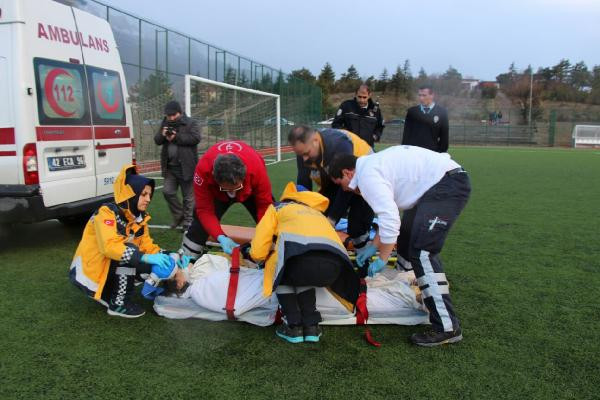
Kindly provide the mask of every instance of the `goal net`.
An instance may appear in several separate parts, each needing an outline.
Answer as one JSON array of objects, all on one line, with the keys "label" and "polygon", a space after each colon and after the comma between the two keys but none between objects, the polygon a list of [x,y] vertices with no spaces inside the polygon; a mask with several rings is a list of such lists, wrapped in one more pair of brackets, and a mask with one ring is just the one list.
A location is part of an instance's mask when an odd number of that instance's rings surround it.
[{"label": "goal net", "polygon": [[573,129],[572,135],[573,143],[573,147],[600,147],[600,125],[575,125]]},{"label": "goal net", "polygon": [[243,140],[261,153],[267,163],[281,161],[281,130],[280,99],[279,95],[246,88],[190,75],[185,75],[185,112],[202,127],[202,149],[222,140]]}]

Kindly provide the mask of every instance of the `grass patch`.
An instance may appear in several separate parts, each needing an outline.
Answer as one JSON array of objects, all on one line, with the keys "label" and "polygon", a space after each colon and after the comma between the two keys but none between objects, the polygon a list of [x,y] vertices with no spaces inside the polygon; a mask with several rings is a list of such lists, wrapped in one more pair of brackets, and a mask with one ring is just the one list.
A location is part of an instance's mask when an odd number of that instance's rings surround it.
[{"label": "grass patch", "polygon": [[[325,327],[321,344],[291,345],[275,338],[273,327],[262,328],[240,323],[162,319],[151,312],[137,321],[109,317],[102,308],[86,298],[68,282],[67,270],[82,231],[64,227],[56,221],[17,226],[0,232],[0,252],[2,256],[0,350],[0,398],[261,398],[364,398],[405,397],[419,399],[443,398],[590,399],[598,397],[600,354],[599,252],[600,214],[596,211],[600,194],[600,159],[595,152],[539,149],[455,148],[452,156],[471,172],[473,196],[450,234],[442,255],[457,311],[463,325],[465,340],[458,345],[427,350],[411,346],[407,339],[414,327],[374,326],[374,335],[384,345],[377,350],[363,342],[361,327]],[[295,179],[295,162],[286,162],[268,167],[277,198],[286,182]],[[154,229],[153,236],[162,247],[177,249],[182,238],[178,232]],[[157,195],[151,206],[152,223],[168,224],[170,220],[162,196]],[[226,214],[225,223],[249,225],[252,220],[242,207],[235,206]],[[152,304],[140,298],[148,311]]]}]

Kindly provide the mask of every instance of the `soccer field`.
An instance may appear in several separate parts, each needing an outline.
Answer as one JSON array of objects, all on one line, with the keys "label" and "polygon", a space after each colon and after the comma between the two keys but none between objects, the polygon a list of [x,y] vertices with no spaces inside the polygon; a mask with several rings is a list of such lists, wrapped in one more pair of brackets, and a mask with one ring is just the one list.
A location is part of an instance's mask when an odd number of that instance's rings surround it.
[{"label": "soccer field", "polygon": [[[49,399],[88,398],[253,398],[312,399],[319,398],[508,399],[598,399],[600,352],[600,212],[600,151],[522,148],[452,148],[451,155],[470,172],[473,189],[471,200],[450,234],[442,254],[456,309],[462,322],[464,339],[460,344],[439,348],[418,348],[408,343],[408,335],[420,327],[372,326],[372,333],[383,346],[376,350],[364,341],[362,326],[325,327],[321,343],[292,345],[275,337],[274,327],[262,328],[241,323],[164,319],[151,312],[136,321],[107,316],[104,308],[87,299],[68,280],[68,267],[82,231],[53,221],[4,229],[0,233],[1,272],[0,291],[2,323],[0,329],[0,399],[39,398]],[[294,161],[268,166],[276,198],[286,182],[295,179]],[[181,237],[179,232],[154,229],[151,234],[163,248],[178,249]],[[170,224],[163,196],[156,195],[151,206],[152,224]],[[225,224],[249,225],[252,220],[242,207],[235,207],[226,215]],[[140,299],[149,312],[152,303]]]}]

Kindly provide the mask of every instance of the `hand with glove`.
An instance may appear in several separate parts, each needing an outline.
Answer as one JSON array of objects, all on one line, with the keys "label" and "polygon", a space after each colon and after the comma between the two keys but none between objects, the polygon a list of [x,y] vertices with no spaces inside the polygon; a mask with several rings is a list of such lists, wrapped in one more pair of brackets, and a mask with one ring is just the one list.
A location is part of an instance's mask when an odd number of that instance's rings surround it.
[{"label": "hand with glove", "polygon": [[386,266],[387,265],[387,261],[385,261],[378,257],[378,258],[369,265],[368,270],[368,276],[371,277],[383,270]]},{"label": "hand with glove", "polygon": [[366,261],[368,261],[371,257],[375,255],[377,251],[377,247],[372,244],[368,244],[360,248],[355,250],[356,254],[356,261],[359,267],[363,267]]},{"label": "hand with glove", "polygon": [[151,273],[144,283],[141,294],[146,298],[153,300],[154,298],[162,293],[164,289],[159,287],[159,283],[163,280],[170,279],[174,276],[177,270],[175,259],[167,256],[168,261],[167,265],[155,263],[152,264]]},{"label": "hand with glove", "polygon": [[157,253],[155,254],[144,254],[141,259],[141,261],[147,264],[156,265],[163,266],[161,267],[168,268],[171,264],[172,259],[169,255],[162,253]]},{"label": "hand with glove", "polygon": [[240,246],[237,243],[228,237],[224,235],[220,235],[217,237],[217,241],[221,244],[223,250],[226,254],[231,255],[233,251],[234,248]]}]

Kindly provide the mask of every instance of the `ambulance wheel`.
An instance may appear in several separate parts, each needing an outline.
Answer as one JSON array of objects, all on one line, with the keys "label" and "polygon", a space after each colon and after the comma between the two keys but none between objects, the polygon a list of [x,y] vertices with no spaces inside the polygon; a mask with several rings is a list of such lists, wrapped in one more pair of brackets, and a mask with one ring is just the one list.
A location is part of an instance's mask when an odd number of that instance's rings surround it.
[{"label": "ambulance wheel", "polygon": [[80,214],[58,218],[58,219],[63,225],[73,227],[80,227],[84,225],[89,219],[90,215],[86,213],[84,214]]}]

